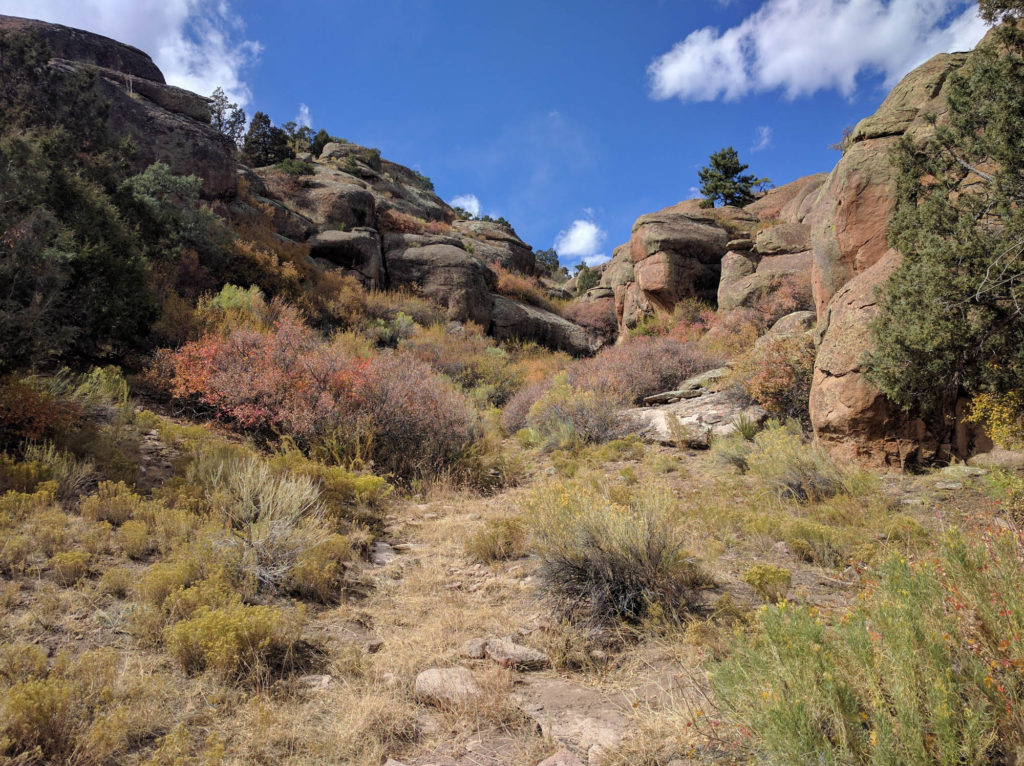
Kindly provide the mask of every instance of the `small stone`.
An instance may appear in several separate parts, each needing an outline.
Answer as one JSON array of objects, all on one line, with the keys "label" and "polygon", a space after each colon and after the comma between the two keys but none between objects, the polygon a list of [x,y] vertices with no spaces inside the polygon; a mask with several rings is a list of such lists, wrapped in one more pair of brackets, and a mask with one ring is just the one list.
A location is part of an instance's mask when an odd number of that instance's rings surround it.
[{"label": "small stone", "polygon": [[459,652],[459,656],[470,659],[484,659],[486,656],[486,639],[480,638],[467,641],[462,647]]},{"label": "small stone", "polygon": [[363,646],[363,652],[366,654],[377,654],[384,645],[384,640],[377,638],[366,640]]},{"label": "small stone", "polygon": [[597,662],[606,662],[609,658],[609,654],[603,650],[598,649],[594,649],[589,652],[590,658]]},{"label": "small stone", "polygon": [[403,763],[394,759],[389,758],[385,763],[384,766],[407,766]]},{"label": "small stone", "polygon": [[948,491],[952,491],[959,490],[963,488],[962,482],[939,482],[935,484],[935,488],[941,490]]},{"label": "small stone", "polygon": [[395,674],[390,672],[386,672],[381,675],[381,681],[388,689],[396,689],[400,684],[400,678]]},{"label": "small stone", "polygon": [[371,545],[370,552],[370,559],[371,563],[377,566],[384,566],[396,560],[398,556],[394,548],[386,542],[380,541],[376,541]]},{"label": "small stone", "polygon": [[570,751],[565,749],[561,749],[538,764],[537,766],[584,766],[582,761],[576,755]]},{"label": "small stone", "polygon": [[464,706],[479,698],[483,692],[474,679],[471,671],[463,667],[452,667],[450,668],[433,668],[423,671],[417,676],[414,686],[415,695],[420,699],[439,707],[446,708]]},{"label": "small stone", "polygon": [[490,659],[506,667],[511,667],[521,670],[535,670],[545,668],[550,665],[550,661],[546,654],[533,648],[517,644],[509,638],[500,639],[490,638],[485,641],[485,652]]},{"label": "small stone", "polygon": [[327,689],[333,682],[332,676],[320,674],[312,674],[310,675],[302,676],[299,680],[303,685],[312,690],[319,691]]}]

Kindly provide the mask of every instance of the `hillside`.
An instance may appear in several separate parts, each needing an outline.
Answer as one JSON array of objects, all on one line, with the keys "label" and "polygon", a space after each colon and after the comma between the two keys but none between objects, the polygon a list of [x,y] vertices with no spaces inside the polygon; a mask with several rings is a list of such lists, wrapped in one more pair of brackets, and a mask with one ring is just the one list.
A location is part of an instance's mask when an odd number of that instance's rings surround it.
[{"label": "hillside", "polygon": [[[1012,22],[969,53],[941,54],[911,72],[850,132],[836,167],[761,193],[744,208],[685,200],[639,217],[610,261],[567,282],[505,222],[470,217],[438,198],[429,179],[350,141],[275,130],[267,118],[268,164],[217,128],[211,100],[166,84],[145,52],[88,32],[0,15],[0,762],[32,764],[336,763],[362,766],[684,766],[686,763],[1013,764],[1024,758],[1024,458],[1012,313],[978,344],[974,337],[955,334],[913,289],[959,285],[975,255],[984,263],[1020,227],[1013,114],[978,126],[963,108],[965,87],[992,82],[1005,65],[1008,93],[1023,82]],[[977,371],[941,389],[937,407],[907,406],[882,365],[913,371],[949,348],[903,342],[971,338]],[[985,280],[964,312],[974,327],[1014,301],[1013,258],[1002,260],[1009,293]],[[969,138],[991,142],[956,150],[956,132],[967,118]]]}]

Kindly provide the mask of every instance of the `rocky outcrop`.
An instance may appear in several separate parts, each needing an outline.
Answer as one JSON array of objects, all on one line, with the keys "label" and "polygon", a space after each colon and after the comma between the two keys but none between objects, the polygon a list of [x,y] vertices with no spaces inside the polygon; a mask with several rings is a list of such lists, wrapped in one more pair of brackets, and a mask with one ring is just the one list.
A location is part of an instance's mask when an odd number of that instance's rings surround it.
[{"label": "rocky outcrop", "polygon": [[486,221],[457,221],[452,225],[455,232],[464,235],[466,245],[473,248],[473,253],[489,262],[496,262],[508,270],[530,275],[536,272],[536,264],[532,248],[521,240],[512,229],[498,222]]},{"label": "rocky outcrop", "polygon": [[449,245],[436,244],[386,252],[385,260],[389,284],[393,287],[418,287],[423,295],[447,309],[448,319],[458,321],[472,320],[485,328],[491,325],[493,274],[485,265],[462,249]]},{"label": "rocky outcrop", "polygon": [[0,15],[0,31],[7,31],[34,34],[50,48],[54,57],[101,67],[135,77],[161,84],[165,83],[164,77],[149,55],[138,49],[100,35],[56,24],[12,16]]},{"label": "rocky outcrop", "polygon": [[920,141],[934,129],[926,114],[942,115],[947,111],[943,90],[949,74],[964,64],[969,54],[940,54],[911,72],[896,86],[876,112],[856,125],[844,155],[821,189],[809,219],[814,253],[813,286],[818,322],[819,347],[810,396],[810,415],[816,438],[836,457],[878,465],[901,466],[909,461],[933,457],[939,446],[920,421],[907,421],[863,375],[861,365],[870,347],[869,323],[877,311],[876,292],[899,263],[899,254],[889,248],[886,224],[893,200],[892,186],[897,172],[889,160],[891,147],[903,134]]},{"label": "rocky outcrop", "polygon": [[[780,223],[760,230],[750,249],[728,251],[723,258],[717,296],[719,311],[729,311],[740,307],[759,308],[774,313],[769,304],[773,293],[779,290],[788,291],[787,301],[794,301],[797,306],[811,306],[810,286],[813,256],[810,250],[810,226],[798,223]],[[743,245],[743,239],[732,244]],[[783,310],[793,310],[790,305]]]},{"label": "rocky outcrop", "polygon": [[548,347],[578,356],[593,354],[600,345],[598,339],[582,327],[562,317],[535,306],[514,301],[499,295],[493,295],[491,319],[489,333],[498,339],[524,339],[533,340]]},{"label": "rocky outcrop", "polygon": [[179,88],[166,85],[162,74],[146,53],[102,36],[58,25],[0,15],[0,32],[35,35],[51,49],[50,66],[59,72],[74,73],[84,71],[94,75],[91,86],[97,101],[110,103],[106,115],[106,129],[110,138],[117,141],[128,139],[133,143],[132,169],[138,173],[155,162],[165,162],[175,174],[198,176],[203,180],[201,192],[208,199],[234,196],[236,187],[235,147],[232,141],[211,127],[207,99]]},{"label": "rocky outcrop", "polygon": [[356,272],[355,276],[370,288],[377,288],[383,285],[383,258],[379,236],[376,230],[371,228],[358,228],[351,231],[322,231],[310,240],[310,257],[323,259],[333,265],[348,271]]},{"label": "rocky outcrop", "polygon": [[931,114],[941,115],[947,110],[941,90],[949,74],[964,63],[968,54],[940,54],[908,74],[892,91],[874,115],[863,120],[856,126],[850,138],[851,143],[821,189],[809,218],[815,259],[813,279],[816,306],[820,317],[832,296],[851,278],[865,271],[881,259],[888,249],[887,221],[892,202],[892,185],[896,173],[889,160],[890,149],[902,134],[921,137],[933,130],[924,115]]},{"label": "rocky outcrop", "polygon": [[826,172],[803,177],[784,185],[769,190],[757,200],[743,208],[746,212],[752,214],[762,221],[777,220],[788,223],[802,223],[810,211],[821,187],[827,178]]},{"label": "rocky outcrop", "polygon": [[716,299],[723,257],[727,251],[726,245],[737,234],[748,230],[757,220],[741,209],[726,207],[710,209],[700,207],[698,200],[688,200],[660,211],[642,216],[634,224],[630,241],[614,250],[612,259],[605,268],[600,285],[612,289],[621,333],[630,328],[652,311],[671,311],[679,300],[685,297],[697,297],[713,303]]},{"label": "rocky outcrop", "polygon": [[919,421],[907,422],[879,390],[869,383],[863,375],[862,362],[871,345],[867,327],[877,313],[876,289],[882,285],[899,263],[899,254],[890,250],[883,258],[843,286],[833,298],[819,322],[819,350],[816,358],[810,398],[810,414],[816,437],[834,457],[843,460],[901,467],[910,461],[932,455],[937,445],[927,442],[924,425]]}]

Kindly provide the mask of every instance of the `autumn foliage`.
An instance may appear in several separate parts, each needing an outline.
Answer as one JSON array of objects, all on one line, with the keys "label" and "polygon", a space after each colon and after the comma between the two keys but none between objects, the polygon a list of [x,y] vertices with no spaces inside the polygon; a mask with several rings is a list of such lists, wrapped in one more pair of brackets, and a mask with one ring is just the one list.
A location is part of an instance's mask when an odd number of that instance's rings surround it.
[{"label": "autumn foliage", "polygon": [[384,355],[369,360],[352,357],[341,342],[326,341],[304,323],[295,308],[272,303],[273,317],[267,326],[240,325],[220,333],[211,333],[171,353],[172,393],[179,400],[193,402],[244,430],[264,435],[285,434],[310,447],[323,447],[337,459],[371,460],[378,470],[406,477],[436,471],[455,459],[474,434],[474,423],[468,401],[454,387],[417,359]]}]

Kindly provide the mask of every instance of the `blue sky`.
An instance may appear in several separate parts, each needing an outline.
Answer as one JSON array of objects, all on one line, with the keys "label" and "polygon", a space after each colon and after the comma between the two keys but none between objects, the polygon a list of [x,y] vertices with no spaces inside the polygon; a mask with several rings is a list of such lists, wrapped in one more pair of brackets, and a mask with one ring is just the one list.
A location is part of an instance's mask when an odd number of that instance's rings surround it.
[{"label": "blue sky", "polygon": [[32,16],[90,29],[139,46],[151,54],[171,81],[207,94],[220,83],[252,112],[264,110],[279,124],[306,114],[314,127],[381,150],[385,157],[425,172],[446,201],[473,194],[485,214],[507,217],[525,241],[539,249],[558,244],[563,263],[597,259],[628,239],[634,218],[693,196],[698,170],[719,147],[733,145],[753,172],[782,184],[805,174],[830,170],[839,156],[828,148],[847,126],[873,111],[899,76],[938,51],[969,48],[984,31],[970,3],[951,0],[595,0],[577,2],[422,0],[314,0],[298,5],[277,0],[0,0],[0,13]]}]

